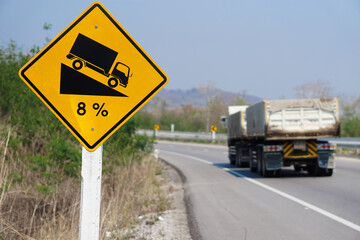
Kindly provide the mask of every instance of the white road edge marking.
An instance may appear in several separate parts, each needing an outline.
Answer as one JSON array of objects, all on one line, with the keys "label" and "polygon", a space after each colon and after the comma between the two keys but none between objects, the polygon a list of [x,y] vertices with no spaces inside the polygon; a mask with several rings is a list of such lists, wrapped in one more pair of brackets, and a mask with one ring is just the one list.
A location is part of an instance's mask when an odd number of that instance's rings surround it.
[{"label": "white road edge marking", "polygon": [[213,163],[202,159],[200,158],[194,157],[189,155],[183,154],[178,153],[164,150],[161,150],[161,152],[163,152],[171,154],[180,156],[193,159],[197,161],[198,161],[211,165],[213,165]]},{"label": "white road edge marking", "polygon": [[[348,227],[360,232],[360,226],[340,217],[309,203],[293,196],[281,191],[262,183],[258,181],[236,172],[230,169],[226,168],[221,168],[224,170],[231,173],[232,174],[242,178],[249,182],[250,182],[270,191],[290,200],[295,202],[305,207],[321,214]],[[206,164],[213,165],[213,163],[200,158],[194,157],[189,155],[177,153],[169,151],[161,150],[161,152],[163,152],[188,158],[194,159],[194,160],[202,162]]]}]

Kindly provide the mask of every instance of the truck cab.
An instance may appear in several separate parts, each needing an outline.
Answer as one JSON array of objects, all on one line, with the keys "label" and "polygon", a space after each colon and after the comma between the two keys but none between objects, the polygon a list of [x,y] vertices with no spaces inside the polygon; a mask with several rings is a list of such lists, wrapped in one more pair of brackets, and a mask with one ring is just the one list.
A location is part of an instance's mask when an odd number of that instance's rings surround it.
[{"label": "truck cab", "polygon": [[126,87],[127,86],[129,77],[131,77],[130,74],[130,68],[126,65],[120,62],[118,62],[115,66],[111,74],[111,76],[109,80],[108,81],[108,85],[113,88],[117,86],[119,84],[124,87]]}]

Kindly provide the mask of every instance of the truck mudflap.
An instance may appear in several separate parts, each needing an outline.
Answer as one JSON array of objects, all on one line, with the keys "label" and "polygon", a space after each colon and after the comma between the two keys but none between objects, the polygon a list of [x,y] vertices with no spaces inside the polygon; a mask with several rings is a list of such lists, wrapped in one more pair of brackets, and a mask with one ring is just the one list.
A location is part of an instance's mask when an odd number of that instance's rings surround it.
[{"label": "truck mudflap", "polygon": [[319,151],[318,153],[318,157],[313,165],[308,165],[307,169],[309,174],[315,176],[332,176],[334,167],[335,167],[335,156],[334,152],[330,151]]},{"label": "truck mudflap", "polygon": [[261,148],[258,148],[258,161],[257,171],[261,176],[268,177],[273,176],[277,176],[280,174],[280,170],[282,166],[282,156],[281,152],[266,152],[265,153],[264,148],[260,147]]},{"label": "truck mudflap", "polygon": [[279,152],[275,152],[277,153],[264,153],[264,159],[266,170],[278,170],[282,168],[282,154]]},{"label": "truck mudflap", "polygon": [[318,167],[322,168],[333,169],[335,166],[335,153],[327,151],[323,151],[325,152],[319,152],[318,155]]}]

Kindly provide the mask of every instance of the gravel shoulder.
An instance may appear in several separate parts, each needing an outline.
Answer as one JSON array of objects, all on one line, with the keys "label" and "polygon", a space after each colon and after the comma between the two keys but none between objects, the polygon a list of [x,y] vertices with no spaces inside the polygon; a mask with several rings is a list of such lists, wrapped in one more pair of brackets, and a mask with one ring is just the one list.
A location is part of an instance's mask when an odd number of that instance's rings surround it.
[{"label": "gravel shoulder", "polygon": [[176,170],[165,162],[163,162],[164,168],[163,177],[167,180],[165,185],[162,186],[163,189],[169,192],[169,198],[171,202],[171,209],[161,213],[151,213],[144,216],[139,216],[137,225],[127,233],[123,233],[124,239],[161,240],[190,240],[192,239],[190,234],[186,207],[184,199],[184,190],[182,178]]}]

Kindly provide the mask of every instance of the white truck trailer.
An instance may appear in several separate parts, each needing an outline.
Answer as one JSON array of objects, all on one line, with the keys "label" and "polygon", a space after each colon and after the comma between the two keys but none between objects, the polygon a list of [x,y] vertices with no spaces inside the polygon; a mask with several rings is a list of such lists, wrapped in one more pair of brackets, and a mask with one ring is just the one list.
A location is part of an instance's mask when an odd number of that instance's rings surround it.
[{"label": "white truck trailer", "polygon": [[228,136],[229,158],[231,164],[235,164],[240,167],[250,167],[252,172],[256,172],[265,177],[278,175],[282,167],[294,165],[295,171],[306,170],[309,174],[317,176],[331,176],[335,167],[334,156],[335,145],[321,138],[331,138],[340,136],[340,129],[338,103],[336,98],[330,99],[308,99],[286,100],[265,100],[250,106],[229,106],[228,127]]}]

